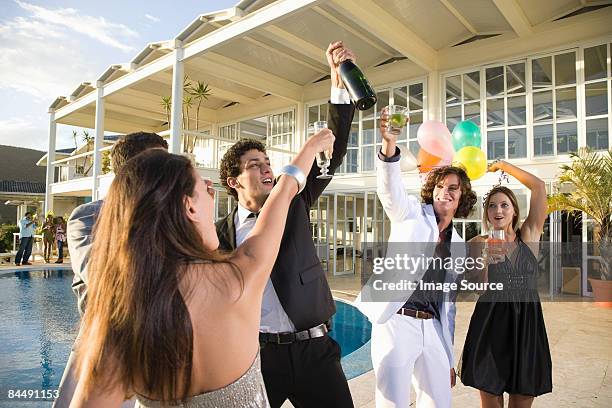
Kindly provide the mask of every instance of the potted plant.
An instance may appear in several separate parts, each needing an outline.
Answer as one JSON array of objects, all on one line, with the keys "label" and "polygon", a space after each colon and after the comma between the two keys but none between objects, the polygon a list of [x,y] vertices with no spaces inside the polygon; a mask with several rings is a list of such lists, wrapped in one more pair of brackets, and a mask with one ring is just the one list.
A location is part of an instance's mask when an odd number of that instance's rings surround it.
[{"label": "potted plant", "polygon": [[593,220],[595,227],[594,245],[600,256],[601,270],[600,279],[589,278],[593,291],[594,298],[598,305],[606,307],[612,307],[612,150],[605,152],[596,152],[586,148],[580,148],[578,152],[570,154],[572,164],[561,166],[560,182],[570,187],[569,191],[555,194],[549,197],[549,211],[574,210],[583,211]]}]

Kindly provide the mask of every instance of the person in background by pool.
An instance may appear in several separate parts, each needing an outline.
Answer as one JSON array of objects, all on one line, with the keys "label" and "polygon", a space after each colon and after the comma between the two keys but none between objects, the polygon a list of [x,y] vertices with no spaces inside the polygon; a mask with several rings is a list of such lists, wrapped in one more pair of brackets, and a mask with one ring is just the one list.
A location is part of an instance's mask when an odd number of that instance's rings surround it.
[{"label": "person in background by pool", "polygon": [[66,240],[66,224],[63,217],[57,217],[55,223],[55,239],[57,243],[58,254],[58,258],[55,263],[63,263],[63,247]]},{"label": "person in background by pool", "polygon": [[226,254],[218,252],[219,241],[214,224],[215,202],[212,182],[203,179],[184,156],[171,154],[159,149],[151,149],[130,160],[116,176],[109,190],[97,224],[90,265],[91,275],[87,306],[77,347],[79,380],[73,401],[73,407],[118,407],[126,396],[135,394],[140,407],[180,406],[189,407],[269,407],[260,368],[258,332],[263,293],[279,249],[289,208],[306,184],[305,172],[309,170],[317,153],[332,148],[334,137],[330,129],[324,129],[307,140],[289,165],[284,166],[250,234],[236,251]]},{"label": "person in background by pool", "polygon": [[[504,408],[504,392],[509,393],[509,407],[520,408],[530,408],[535,397],[552,391],[552,363],[543,314],[537,289],[538,270],[538,245],[548,213],[545,183],[536,176],[505,161],[497,161],[488,168],[492,172],[502,170],[515,178],[530,190],[531,194],[528,216],[519,228],[520,215],[518,202],[513,192],[505,186],[494,187],[487,195],[484,203],[483,226],[485,230],[504,230],[504,244],[488,245],[484,256],[487,266],[479,272],[480,281],[502,283],[504,291],[486,291],[480,297],[474,309],[467,334],[462,357],[461,380],[463,384],[480,390],[481,408]],[[478,243],[469,247],[473,252],[485,244],[488,236],[476,236],[469,242]],[[483,256],[478,252],[471,257]]]},{"label": "person in background by pool", "polygon": [[42,228],[43,235],[44,255],[44,261],[49,264],[52,253],[53,246],[55,239],[55,224],[53,216],[54,215],[48,214]]},{"label": "person in background by pool", "polygon": [[[390,407],[406,408],[411,404],[411,380],[415,388],[418,408],[428,407],[447,408],[451,406],[451,390],[456,380],[453,347],[456,308],[454,294],[437,291],[429,292],[418,289],[401,293],[401,298],[393,301],[378,301],[367,297],[367,287],[362,290],[354,305],[365,314],[372,323],[371,353],[376,382],[375,400],[377,408]],[[415,196],[408,194],[402,180],[400,168],[400,152],[396,144],[398,133],[387,130],[389,115],[384,109],[381,113],[380,131],[383,139],[377,162],[377,193],[386,214],[392,223],[389,241],[407,244],[425,242],[436,243],[433,256],[443,259],[460,256],[463,248],[455,243],[464,242],[453,226],[453,218],[463,218],[468,216],[477,200],[476,194],[471,190],[471,183],[463,169],[451,166],[437,168],[430,173],[421,191],[422,204]],[[454,270],[438,266],[439,262],[432,262],[428,270],[415,271],[414,278],[429,282],[439,283],[456,282],[458,275]]]},{"label": "person in background by pool", "polygon": [[[67,239],[74,276],[72,287],[77,297],[79,311],[81,315],[85,312],[88,276],[87,271],[92,243],[92,231],[103,203],[102,199],[78,206],[69,217],[67,229]],[[154,133],[138,132],[126,135],[116,142],[110,154],[112,167],[115,173],[118,173],[128,160],[145,150],[154,148],[167,149],[169,145],[162,137]],[[76,386],[75,369],[75,353],[71,352],[59,386],[59,396],[54,402],[53,408],[68,408]],[[123,406],[130,407],[134,405],[134,401],[128,401]]]},{"label": "person in background by pool", "polygon": [[15,257],[15,266],[26,265],[33,265],[28,261],[31,254],[35,230],[37,225],[32,212],[26,212],[24,217],[20,220],[19,225],[20,230],[19,235],[20,242],[19,244],[19,248]]},{"label": "person in background by pool", "polygon": [[[313,242],[310,227],[309,212],[329,183],[330,179],[316,179],[321,170],[312,159],[305,190],[292,202],[287,218],[287,224],[276,263],[267,282],[261,306],[260,334],[262,371],[271,407],[280,407],[288,398],[296,407],[353,407],[352,397],[340,361],[341,353],[339,345],[328,334],[327,323],[335,312],[335,304]],[[229,215],[218,221],[217,228],[221,249],[239,249],[254,226],[257,215],[272,191],[274,176],[263,144],[254,140],[243,140],[230,147],[222,159],[220,167],[220,180],[230,194],[239,202]],[[330,102],[328,106],[328,126],[336,137],[329,169],[332,175],[344,159],[354,110],[338,72],[339,63],[356,56],[339,41],[330,44],[326,52],[332,85]]]}]

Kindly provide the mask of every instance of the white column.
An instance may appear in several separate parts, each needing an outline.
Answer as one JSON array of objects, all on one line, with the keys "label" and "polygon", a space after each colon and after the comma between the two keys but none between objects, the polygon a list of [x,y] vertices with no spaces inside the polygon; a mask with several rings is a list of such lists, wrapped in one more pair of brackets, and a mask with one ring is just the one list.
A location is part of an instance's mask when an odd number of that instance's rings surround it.
[{"label": "white column", "polygon": [[102,81],[98,81],[96,85],[97,91],[95,117],[94,145],[93,162],[93,172],[92,195],[92,201],[100,200],[99,193],[99,177],[101,173],[102,152],[99,150],[103,147],[104,135],[104,120],[105,112],[103,95],[104,97],[104,90]]},{"label": "white column", "polygon": [[51,186],[54,182],[55,165],[52,163],[55,161],[56,141],[57,132],[55,118],[55,113],[53,109],[49,109],[50,120],[48,142],[48,147],[46,177],[45,202],[45,215],[48,213],[53,211],[53,198],[51,194]]},{"label": "white column", "polygon": [[427,118],[430,120],[436,120],[440,121],[442,117],[441,102],[440,79],[440,75],[439,71],[432,71],[428,73],[427,84],[427,93],[426,95],[427,101],[426,105],[427,109]]},{"label": "white column", "polygon": [[302,102],[298,102],[296,106],[295,119],[294,133],[292,143],[292,150],[297,152],[302,146],[306,139],[306,133],[305,104]]},{"label": "white column", "polygon": [[184,50],[181,45],[174,50],[175,54],[175,59],[173,67],[172,90],[171,123],[171,127],[169,149],[170,153],[181,153],[182,118],[183,87],[184,75],[184,64],[183,60]]}]

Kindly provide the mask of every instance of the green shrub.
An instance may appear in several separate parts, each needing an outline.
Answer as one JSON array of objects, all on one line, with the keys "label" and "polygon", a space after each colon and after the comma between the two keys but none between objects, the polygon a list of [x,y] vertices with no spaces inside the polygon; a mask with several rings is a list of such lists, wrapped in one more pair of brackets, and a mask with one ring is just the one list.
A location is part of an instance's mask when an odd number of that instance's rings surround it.
[{"label": "green shrub", "polygon": [[19,232],[19,228],[17,225],[5,224],[0,226],[0,252],[10,252],[13,248],[13,234]]}]

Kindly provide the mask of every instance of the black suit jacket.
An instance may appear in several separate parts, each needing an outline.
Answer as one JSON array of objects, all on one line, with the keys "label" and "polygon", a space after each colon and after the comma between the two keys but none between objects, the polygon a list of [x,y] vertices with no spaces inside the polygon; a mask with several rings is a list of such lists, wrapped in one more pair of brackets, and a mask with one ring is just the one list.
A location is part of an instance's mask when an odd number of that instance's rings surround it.
[{"label": "black suit jacket", "polygon": [[[335,306],[327,280],[314,246],[310,224],[309,211],[329,183],[331,179],[317,179],[320,169],[313,160],[313,165],[308,175],[306,186],[302,193],[294,198],[289,207],[286,224],[277,258],[271,274],[271,279],[282,306],[299,332],[326,322],[335,312]],[[329,171],[332,175],[340,165],[346,153],[349,133],[354,112],[354,104],[328,104],[328,126],[336,137]],[[221,249],[232,250],[236,248],[234,217],[237,211],[236,206],[230,214],[216,223]]]}]

